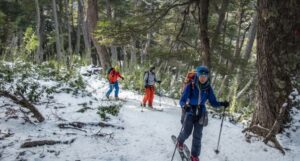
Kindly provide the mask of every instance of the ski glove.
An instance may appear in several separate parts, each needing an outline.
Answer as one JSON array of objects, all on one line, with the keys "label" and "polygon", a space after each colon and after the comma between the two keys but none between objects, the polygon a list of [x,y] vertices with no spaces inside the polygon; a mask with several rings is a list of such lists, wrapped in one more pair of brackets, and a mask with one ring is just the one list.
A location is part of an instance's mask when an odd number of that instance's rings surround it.
[{"label": "ski glove", "polygon": [[190,105],[186,104],[181,108],[186,111],[189,107],[190,109]]},{"label": "ski glove", "polygon": [[220,102],[220,105],[224,107],[225,108],[227,108],[229,106],[229,102],[227,101],[223,101],[225,102]]},{"label": "ski glove", "polygon": [[160,84],[162,82],[160,80],[156,81],[156,82]]}]

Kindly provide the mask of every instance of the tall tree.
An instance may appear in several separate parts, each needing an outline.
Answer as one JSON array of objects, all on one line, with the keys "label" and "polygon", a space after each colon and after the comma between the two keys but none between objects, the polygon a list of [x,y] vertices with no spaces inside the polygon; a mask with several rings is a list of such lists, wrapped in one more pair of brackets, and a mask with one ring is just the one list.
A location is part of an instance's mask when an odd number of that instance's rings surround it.
[{"label": "tall tree", "polygon": [[[84,1],[82,0],[78,0],[78,16],[80,20],[79,23],[80,26],[82,31],[84,43],[85,49],[85,53],[88,60],[90,60],[92,58],[91,55],[91,40],[89,35],[89,31],[87,23],[87,15],[84,8]],[[95,60],[92,61],[94,65],[97,65],[97,61],[93,61]]]},{"label": "tall tree", "polygon": [[258,134],[266,137],[265,143],[266,142],[283,129],[283,124],[289,120],[289,101],[288,97],[291,91],[291,85],[289,69],[289,56],[297,54],[297,44],[295,40],[295,31],[300,19],[299,15],[300,11],[299,7],[300,3],[299,1],[289,0],[284,1],[278,0],[257,0],[258,14],[257,41],[257,65],[258,77],[256,109],[253,115],[252,121],[249,129]]},{"label": "tall tree", "polygon": [[109,67],[111,66],[110,57],[105,46],[99,44],[94,34],[93,35],[98,19],[98,7],[97,0],[88,0],[88,7],[87,12],[88,26],[91,39],[93,43],[96,48],[100,61],[102,68],[105,70]]},{"label": "tall tree", "polygon": [[[222,3],[222,5],[220,9],[217,9],[217,12],[219,16],[217,25],[216,26],[211,42],[211,49],[214,50],[215,50],[216,45],[218,37],[221,32],[222,26],[224,22],[227,9],[229,4],[229,0],[223,0]],[[216,8],[218,8],[217,5]]]},{"label": "tall tree", "polygon": [[257,27],[257,15],[255,12],[255,14],[252,21],[249,34],[248,38],[248,42],[246,47],[244,55],[244,59],[247,61],[249,61],[249,57],[250,59],[252,49],[256,35]]},{"label": "tall tree", "polygon": [[58,60],[61,60],[62,56],[61,45],[60,39],[59,26],[57,14],[56,4],[56,0],[52,0],[53,13],[55,24],[56,41],[56,50],[58,58]]},{"label": "tall tree", "polygon": [[35,61],[37,62],[41,62],[43,58],[43,52],[44,52],[43,50],[41,34],[42,30],[41,32],[41,17],[39,4],[39,0],[35,0],[37,16],[37,27],[36,31],[37,31],[38,42],[39,42],[37,51],[35,57]]},{"label": "tall tree", "polygon": [[66,16],[66,21],[67,21],[66,23],[68,31],[68,56],[71,56],[72,52],[72,42],[71,31],[72,33],[71,29],[72,31],[71,27],[70,22],[69,5],[69,0],[65,0],[65,4]]},{"label": "tall tree", "polygon": [[211,67],[211,59],[210,46],[208,34],[208,22],[209,4],[209,0],[199,0],[201,1],[197,1],[199,18],[200,36],[199,36],[201,41],[201,45],[203,49],[203,64],[209,67]]}]

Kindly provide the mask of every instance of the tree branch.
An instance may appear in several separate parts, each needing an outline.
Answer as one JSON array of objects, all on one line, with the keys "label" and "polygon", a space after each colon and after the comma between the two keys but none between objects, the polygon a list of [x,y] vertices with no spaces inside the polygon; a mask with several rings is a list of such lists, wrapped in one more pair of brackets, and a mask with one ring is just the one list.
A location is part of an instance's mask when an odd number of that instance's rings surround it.
[{"label": "tree branch", "polygon": [[0,91],[0,96],[3,96],[11,99],[16,103],[21,105],[25,108],[29,109],[34,115],[34,116],[39,122],[43,122],[45,119],[42,114],[38,111],[36,107],[32,104],[20,93],[17,94],[23,99],[19,99],[17,96],[13,95],[6,91]]}]

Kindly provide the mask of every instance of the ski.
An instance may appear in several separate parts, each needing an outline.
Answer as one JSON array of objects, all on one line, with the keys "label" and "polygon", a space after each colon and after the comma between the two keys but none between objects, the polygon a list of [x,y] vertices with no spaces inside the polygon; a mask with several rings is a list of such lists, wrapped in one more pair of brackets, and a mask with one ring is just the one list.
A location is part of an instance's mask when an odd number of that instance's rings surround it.
[{"label": "ski", "polygon": [[144,112],[143,108],[144,109],[149,109],[147,110],[154,111],[163,112],[163,109],[159,108],[151,108],[146,106],[146,107],[142,105],[142,102],[140,105],[141,109],[142,108],[141,112]]},{"label": "ski", "polygon": [[100,101],[104,101],[115,102],[128,102],[124,99],[117,98],[119,99],[113,98],[108,98],[104,97],[106,98],[101,98]]},{"label": "ski", "polygon": [[[183,145],[184,147],[183,151],[179,151],[177,148],[177,152],[178,151],[180,156],[182,160],[183,161],[191,161],[190,158],[190,151],[186,145],[186,144]],[[176,147],[177,141],[177,137],[174,135],[172,135],[171,138],[173,142],[175,145]]]},{"label": "ski", "polygon": [[153,111],[163,112],[163,109],[159,108],[155,108],[145,107],[147,109]]}]

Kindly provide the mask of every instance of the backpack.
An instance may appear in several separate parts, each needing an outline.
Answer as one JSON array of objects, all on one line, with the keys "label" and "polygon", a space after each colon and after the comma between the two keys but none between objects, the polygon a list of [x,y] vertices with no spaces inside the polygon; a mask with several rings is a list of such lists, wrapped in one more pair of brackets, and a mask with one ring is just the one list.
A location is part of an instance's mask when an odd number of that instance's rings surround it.
[{"label": "backpack", "polygon": [[[182,94],[186,86],[190,84],[192,88],[191,92],[194,88],[195,87],[195,83],[196,71],[192,70],[193,71],[189,71],[186,76],[184,81],[183,84],[181,91]],[[209,90],[208,87],[205,92],[207,92],[208,94]]]},{"label": "backpack", "polygon": [[189,71],[186,76],[183,83],[181,91],[182,94],[186,86],[190,83],[191,83],[192,87],[193,90],[194,88],[194,84],[195,84],[194,80],[196,75],[196,71],[192,70],[193,71]]},{"label": "backpack", "polygon": [[114,68],[112,68],[112,67],[108,69],[107,74],[107,79],[110,81],[112,78],[113,74],[111,74],[111,73]]}]

